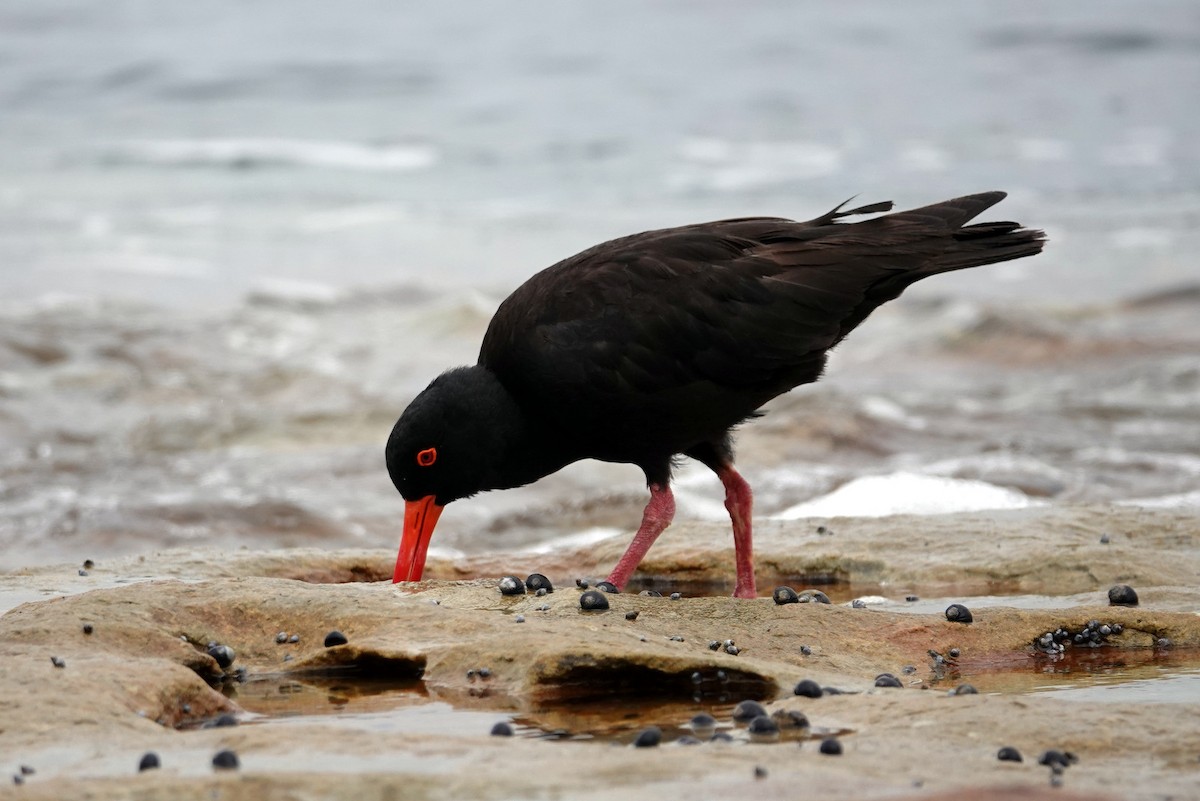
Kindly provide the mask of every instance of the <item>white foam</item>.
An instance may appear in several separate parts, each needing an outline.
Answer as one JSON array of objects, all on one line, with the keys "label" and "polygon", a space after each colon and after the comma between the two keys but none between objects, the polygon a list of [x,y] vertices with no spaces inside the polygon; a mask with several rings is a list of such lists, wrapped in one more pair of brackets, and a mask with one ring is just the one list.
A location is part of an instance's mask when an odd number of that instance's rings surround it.
[{"label": "white foam", "polygon": [[421,145],[373,145],[350,142],[272,138],[246,138],[242,139],[201,139],[135,140],[119,145],[112,155],[123,160],[169,166],[290,166],[323,167],[370,171],[405,171],[431,167],[437,160],[437,152],[432,148]]},{"label": "white foam", "polygon": [[728,520],[728,513],[724,505],[724,492],[718,483],[712,491],[707,491],[707,487],[700,491],[682,490],[675,486],[674,491],[677,507],[677,519],[685,519],[715,521]]},{"label": "white foam", "polygon": [[557,552],[564,549],[580,548],[589,546],[619,535],[629,533],[613,527],[593,527],[579,532],[550,540],[524,549],[521,553],[532,555],[543,555]]},{"label": "white foam", "polygon": [[462,550],[447,546],[429,546],[427,553],[427,557],[432,557],[440,559],[445,559],[454,560],[461,559],[466,557],[466,552]]},{"label": "white foam", "polygon": [[678,154],[684,163],[667,177],[671,188],[686,190],[701,189],[723,191],[739,191],[835,174],[842,169],[843,155],[841,149],[820,142],[800,141],[765,141],[733,142],[717,139],[686,139],[679,145]]},{"label": "white foam", "polygon": [[979,481],[900,472],[887,475],[857,478],[828,494],[793,506],[776,515],[777,519],[791,520],[809,517],[859,516],[876,517],[897,514],[940,514],[969,511],[1023,508],[1039,504],[1019,492]]}]

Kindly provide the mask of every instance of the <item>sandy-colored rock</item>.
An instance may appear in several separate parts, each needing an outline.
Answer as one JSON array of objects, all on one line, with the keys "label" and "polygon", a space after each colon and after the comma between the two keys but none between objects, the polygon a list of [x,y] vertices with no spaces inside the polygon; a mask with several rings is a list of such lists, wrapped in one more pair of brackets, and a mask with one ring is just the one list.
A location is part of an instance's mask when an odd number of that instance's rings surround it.
[{"label": "sandy-colored rock", "polygon": [[[384,575],[392,554],[382,552],[162,553],[95,566],[85,578],[62,566],[0,577],[0,600],[13,607],[0,620],[0,768],[31,765],[37,772],[0,793],[22,798],[173,799],[412,798],[594,797],[597,792],[706,798],[752,793],[836,798],[955,797],[1034,798],[1049,790],[1050,771],[1035,763],[1041,750],[1060,747],[1080,756],[1052,798],[1194,798],[1200,770],[1194,703],[1073,702],[1027,692],[1054,663],[1030,646],[1039,633],[1097,618],[1125,626],[1117,643],[1132,664],[1194,666],[1200,646],[1196,520],[1182,513],[1086,509],[930,518],[823,521],[835,533],[817,536],[814,523],[765,523],[760,529],[762,575],[830,575],[885,591],[995,592],[997,588],[1046,596],[1024,609],[963,597],[975,615],[970,626],[945,621],[944,598],[917,609],[898,599],[865,608],[710,597],[660,598],[615,594],[608,612],[582,612],[571,576],[600,573],[624,542],[555,557],[508,556],[431,562],[434,574],[546,572],[560,588],[548,596],[501,597],[494,579],[436,580],[401,586],[352,580]],[[423,730],[311,715],[221,728],[190,728],[225,711],[240,712],[236,684],[221,685],[222,670],[204,648],[210,640],[232,647],[248,678],[352,697],[357,682],[409,680],[432,701],[486,715]],[[698,688],[705,700],[759,698],[771,709],[801,710],[820,729],[844,732],[842,757],[820,756],[814,742],[625,748],[612,746],[650,722],[677,727],[689,714]],[[714,584],[724,580],[729,534],[717,526],[679,526],[652,553],[649,570]],[[486,712],[546,731],[601,735],[602,742],[489,737]],[[1143,600],[1136,609],[1104,606],[1104,590],[1117,580],[1135,584]],[[849,692],[817,699],[795,697],[790,688],[802,677]],[[239,772],[214,774],[210,757],[220,748],[234,748],[242,758]],[[875,689],[873,677],[884,670],[902,676],[906,689]],[[161,755],[163,768],[136,775],[137,760],[148,749]],[[959,649],[957,664],[935,669],[926,652]],[[996,761],[996,750],[1007,744],[1025,753],[1022,765]],[[979,695],[946,695],[964,677],[981,690]],[[334,628],[347,634],[348,644],[325,649],[324,636]],[[710,640],[735,640],[737,656],[707,648]],[[300,635],[295,645],[275,642],[279,631]]]},{"label": "sandy-colored rock", "polygon": [[[1085,592],[1117,583],[1159,586],[1194,585],[1200,573],[1200,521],[1193,510],[1146,510],[1135,507],[1096,506],[1092,507],[1051,507],[927,516],[901,515],[877,518],[827,518],[796,521],[756,520],[754,543],[760,585],[772,578],[783,580],[812,579],[895,587],[902,596],[905,585],[947,593],[981,594],[996,591],[1059,595]],[[639,574],[674,581],[689,580],[733,584],[732,541],[728,523],[691,523],[667,529],[641,564]],[[630,538],[618,536],[580,550],[528,559],[525,564],[545,566],[547,575],[604,575],[622,553]],[[509,555],[452,561],[430,560],[428,577],[457,578],[515,570],[520,565]],[[833,534],[816,533],[820,526]]]}]

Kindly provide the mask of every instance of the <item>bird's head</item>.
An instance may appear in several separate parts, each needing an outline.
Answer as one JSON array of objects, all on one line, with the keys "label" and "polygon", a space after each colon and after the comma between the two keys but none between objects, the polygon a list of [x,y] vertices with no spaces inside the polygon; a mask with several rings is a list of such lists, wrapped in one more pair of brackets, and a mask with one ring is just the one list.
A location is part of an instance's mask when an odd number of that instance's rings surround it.
[{"label": "bird's head", "polygon": [[433,530],[445,504],[500,485],[495,483],[515,437],[519,435],[519,409],[490,371],[476,366],[453,369],[441,375],[415,398],[396,423],[387,442],[385,454],[389,476],[406,503],[404,528],[393,581],[420,580]]}]

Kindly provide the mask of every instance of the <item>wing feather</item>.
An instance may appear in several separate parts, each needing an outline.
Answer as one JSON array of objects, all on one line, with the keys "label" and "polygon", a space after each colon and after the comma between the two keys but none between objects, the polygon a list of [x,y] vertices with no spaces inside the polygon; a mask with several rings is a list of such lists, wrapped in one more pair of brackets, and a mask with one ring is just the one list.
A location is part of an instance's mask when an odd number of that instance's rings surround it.
[{"label": "wing feather", "polygon": [[820,376],[826,352],[877,307],[926,275],[1027,255],[1041,249],[1041,234],[1007,223],[964,224],[1005,196],[995,191],[849,224],[838,221],[847,216],[891,210],[891,202],[833,211],[804,223],[778,218],[743,218],[647,232],[603,243],[544,270],[521,286],[500,306],[486,334],[479,357],[521,401],[551,417],[559,410],[587,405],[586,425],[650,429],[672,425],[661,418],[687,407],[693,426],[732,426],[772,397]]}]

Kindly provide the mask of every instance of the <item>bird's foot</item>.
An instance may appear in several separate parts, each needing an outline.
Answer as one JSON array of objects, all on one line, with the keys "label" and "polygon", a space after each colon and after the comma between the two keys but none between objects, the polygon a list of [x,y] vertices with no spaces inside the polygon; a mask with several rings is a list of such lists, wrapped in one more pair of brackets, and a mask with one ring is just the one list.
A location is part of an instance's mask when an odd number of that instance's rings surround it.
[{"label": "bird's foot", "polygon": [[752,578],[748,583],[739,581],[734,590],[733,597],[738,598],[742,598],[753,599],[758,597],[755,583]]}]

